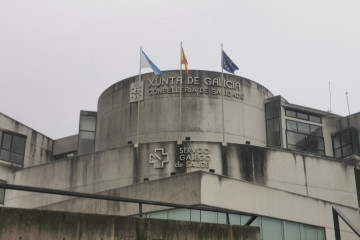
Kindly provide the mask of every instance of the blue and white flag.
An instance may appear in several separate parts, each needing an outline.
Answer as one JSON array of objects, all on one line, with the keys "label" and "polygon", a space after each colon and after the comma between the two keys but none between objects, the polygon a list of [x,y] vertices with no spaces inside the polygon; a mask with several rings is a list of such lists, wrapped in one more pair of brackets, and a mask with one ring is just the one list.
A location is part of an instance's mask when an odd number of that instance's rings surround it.
[{"label": "blue and white flag", "polygon": [[236,65],[227,55],[223,50],[222,52],[223,56],[222,57],[222,68],[227,71],[233,73],[235,73],[233,72],[240,69],[236,66]]},{"label": "blue and white flag", "polygon": [[141,58],[141,68],[145,68],[150,67],[156,75],[158,75],[162,74],[162,71],[148,58],[146,54],[142,51]]}]

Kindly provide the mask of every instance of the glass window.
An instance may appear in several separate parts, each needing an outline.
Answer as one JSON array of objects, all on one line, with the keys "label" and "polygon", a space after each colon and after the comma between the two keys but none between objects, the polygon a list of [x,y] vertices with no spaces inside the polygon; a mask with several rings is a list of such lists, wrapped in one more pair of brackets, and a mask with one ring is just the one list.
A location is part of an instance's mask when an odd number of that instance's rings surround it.
[{"label": "glass window", "polygon": [[286,116],[287,116],[291,117],[296,118],[296,112],[288,109],[286,109],[285,112]]},{"label": "glass window", "polygon": [[80,132],[79,135],[79,154],[84,154],[94,152],[95,146],[95,132]]},{"label": "glass window", "polygon": [[334,155],[336,158],[340,158],[348,156],[354,154],[359,154],[358,135],[356,130],[354,129],[347,129],[337,134],[332,136],[333,147]]},{"label": "glass window", "polygon": [[321,117],[315,116],[313,115],[309,115],[309,121],[320,123],[321,123]]},{"label": "glass window", "polygon": [[322,137],[322,127],[301,122],[286,120],[287,126],[286,132],[287,134],[287,148],[295,150],[307,151],[310,152],[323,155],[325,154],[324,147],[324,141]]},{"label": "glass window", "polygon": [[284,239],[287,240],[301,240],[300,224],[296,223],[289,222],[285,222],[284,225]]},{"label": "glass window", "polygon": [[240,222],[241,218],[240,215],[236,214],[229,214],[229,218],[231,226],[232,225],[241,225],[241,220]]},{"label": "glass window", "polygon": [[310,134],[313,135],[318,136],[322,136],[322,128],[320,126],[310,125]]},{"label": "glass window", "polygon": [[309,114],[301,112],[298,112],[295,110],[286,109],[285,111],[285,115],[289,117],[296,118],[313,122],[320,123],[321,123],[321,117],[319,116]]},{"label": "glass window", "polygon": [[298,128],[298,132],[301,133],[309,134],[310,132],[310,128],[309,124],[298,122],[297,121]]},{"label": "glass window", "polygon": [[218,224],[227,224],[226,215],[225,213],[220,213],[219,211],[218,216]]},{"label": "glass window", "polygon": [[26,139],[25,138],[14,135],[12,141],[12,152],[15,152],[20,154],[24,154],[25,148]]},{"label": "glass window", "polygon": [[168,217],[168,219],[172,220],[189,221],[190,221],[190,209],[172,209],[174,210],[169,210]]},{"label": "glass window", "polygon": [[147,216],[148,218],[161,219],[168,219],[167,212],[168,211],[163,211],[165,212],[157,212],[151,213]]},{"label": "glass window", "polygon": [[217,223],[217,212],[205,211],[201,211],[201,222],[213,223]]},{"label": "glass window", "polygon": [[287,128],[288,130],[297,132],[297,122],[289,120],[287,120]]},{"label": "glass window", "polygon": [[360,206],[360,170],[355,168],[354,170],[355,178],[356,187],[357,191],[358,202],[359,208]]},{"label": "glass window", "polygon": [[191,221],[198,222],[200,222],[201,221],[200,216],[200,210],[194,210],[192,209],[190,213],[191,213]]},{"label": "glass window", "polygon": [[23,164],[26,141],[26,138],[22,136],[4,132],[0,130],[0,159],[3,160],[13,162],[19,164]]},{"label": "glass window", "polygon": [[305,120],[306,120],[310,119],[308,118],[308,114],[303,113],[299,112],[297,112],[297,118]]},{"label": "glass window", "polygon": [[317,240],[325,240],[325,233],[323,228],[317,228]]},{"label": "glass window", "polygon": [[317,229],[315,227],[309,226],[304,225],[303,228],[304,235],[304,239],[309,240],[317,240]]},{"label": "glass window", "polygon": [[261,226],[262,228],[262,232],[263,240],[275,240],[282,239],[282,225],[280,220],[273,219],[262,217],[262,222]]},{"label": "glass window", "polygon": [[0,154],[0,159],[9,161],[10,159],[10,151],[3,149],[1,149]]},{"label": "glass window", "polygon": [[96,117],[92,116],[81,115],[80,118],[80,131],[95,131],[96,129]]},{"label": "glass window", "polygon": [[[1,188],[0,189],[0,204],[4,204],[5,193],[5,189]],[[0,180],[0,183],[6,183],[6,181]]]},{"label": "glass window", "polygon": [[303,147],[305,147],[305,137],[306,135],[293,132],[287,132],[287,138],[288,144],[295,145]]},{"label": "glass window", "polygon": [[273,146],[279,146],[280,144],[280,127],[279,118],[273,118],[275,119],[267,120],[267,141],[268,145]]},{"label": "glass window", "polygon": [[[96,113],[92,112],[91,113],[87,112],[83,113],[84,112],[81,112],[80,119],[79,133],[78,150],[78,154],[81,155],[91,153],[95,151],[95,145],[96,117]],[[91,114],[92,115],[87,115],[87,114]]]},{"label": "glass window", "polygon": [[12,135],[5,133],[3,135],[2,148],[5,149],[10,150],[11,146]]},{"label": "glass window", "polygon": [[280,117],[279,116],[279,112],[280,106],[279,108],[279,103],[278,101],[274,101],[274,102],[267,103],[265,106],[266,114],[266,119],[271,119]]}]

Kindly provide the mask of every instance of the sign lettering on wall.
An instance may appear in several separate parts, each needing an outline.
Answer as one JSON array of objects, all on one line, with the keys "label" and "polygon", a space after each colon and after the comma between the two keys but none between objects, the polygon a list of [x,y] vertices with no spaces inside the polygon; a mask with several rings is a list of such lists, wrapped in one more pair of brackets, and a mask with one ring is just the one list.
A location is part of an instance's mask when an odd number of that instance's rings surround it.
[{"label": "sign lettering on wall", "polygon": [[209,148],[193,147],[181,147],[179,150],[179,158],[175,163],[175,168],[179,168],[183,167],[190,168],[209,168],[211,159],[210,153],[210,149]]}]

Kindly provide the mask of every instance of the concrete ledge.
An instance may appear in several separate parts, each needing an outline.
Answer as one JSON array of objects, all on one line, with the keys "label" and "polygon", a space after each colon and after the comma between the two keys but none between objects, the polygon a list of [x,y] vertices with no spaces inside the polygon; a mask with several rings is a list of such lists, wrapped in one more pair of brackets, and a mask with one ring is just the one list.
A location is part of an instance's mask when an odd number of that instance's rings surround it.
[{"label": "concrete ledge", "polygon": [[258,227],[250,227],[214,224],[176,221],[149,219],[127,217],[90,214],[84,214],[60,212],[37,210],[33,210],[9,208],[0,208],[0,239],[10,239],[35,240],[42,239],[59,239],[63,240],[78,239],[85,240],[90,239],[95,240],[105,240],[110,239],[125,240],[163,240],[178,240],[182,239],[191,240],[226,240],[230,239],[237,240],[260,240],[260,231]]}]

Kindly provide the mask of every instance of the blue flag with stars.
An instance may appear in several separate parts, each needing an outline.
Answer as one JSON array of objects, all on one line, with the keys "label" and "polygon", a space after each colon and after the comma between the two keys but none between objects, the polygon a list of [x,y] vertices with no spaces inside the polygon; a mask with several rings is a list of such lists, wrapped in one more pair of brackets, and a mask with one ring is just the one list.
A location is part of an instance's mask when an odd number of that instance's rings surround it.
[{"label": "blue flag with stars", "polygon": [[228,56],[223,50],[222,52],[223,56],[222,57],[223,63],[222,61],[222,66],[225,71],[226,69],[226,71],[234,74],[234,71],[239,70],[239,69],[236,65]]}]

